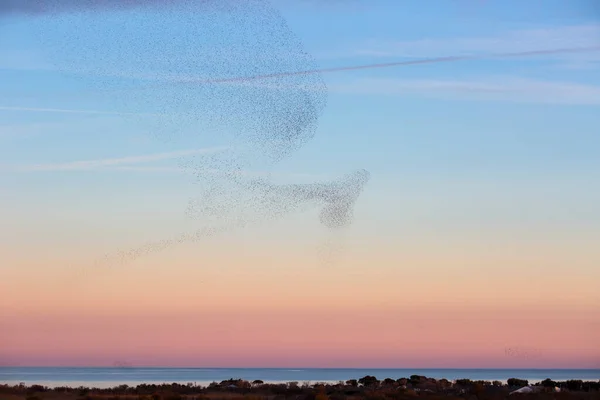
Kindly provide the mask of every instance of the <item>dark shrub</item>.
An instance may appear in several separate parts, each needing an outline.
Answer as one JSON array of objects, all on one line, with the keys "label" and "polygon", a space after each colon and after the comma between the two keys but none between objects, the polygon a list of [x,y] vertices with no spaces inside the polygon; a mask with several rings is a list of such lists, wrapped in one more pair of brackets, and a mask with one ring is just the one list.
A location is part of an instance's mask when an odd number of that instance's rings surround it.
[{"label": "dark shrub", "polygon": [[528,380],[524,380],[516,378],[511,378],[507,380],[507,384],[512,387],[521,387],[528,386],[529,383]]},{"label": "dark shrub", "polygon": [[359,379],[358,382],[359,383],[366,387],[373,387],[378,385],[379,384],[379,380],[374,376],[366,376],[364,377]]}]

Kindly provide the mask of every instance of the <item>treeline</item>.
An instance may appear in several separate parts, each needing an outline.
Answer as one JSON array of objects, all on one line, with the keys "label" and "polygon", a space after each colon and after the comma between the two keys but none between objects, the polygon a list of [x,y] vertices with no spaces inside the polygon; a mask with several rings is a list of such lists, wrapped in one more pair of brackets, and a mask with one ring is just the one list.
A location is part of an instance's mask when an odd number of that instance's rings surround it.
[{"label": "treeline", "polygon": [[240,379],[229,379],[218,383],[214,382],[207,386],[200,386],[192,383],[184,384],[142,384],[135,386],[122,385],[106,389],[83,387],[60,387],[50,388],[39,385],[0,385],[0,399],[15,400],[188,400],[374,400],[402,400],[417,397],[426,397],[432,400],[440,399],[449,400],[497,400],[506,398],[515,390],[527,386],[533,388],[532,393],[518,393],[510,396],[540,399],[575,400],[600,400],[600,381],[584,381],[580,380],[554,381],[547,379],[532,385],[526,380],[511,378],[504,384],[498,381],[476,381],[465,379],[450,381],[446,379],[435,379],[417,375],[406,378],[394,379],[388,378],[380,380],[373,376],[366,376],[357,380],[353,379],[335,384],[318,383],[314,384],[293,382],[277,384],[268,383],[258,380],[252,382]]}]

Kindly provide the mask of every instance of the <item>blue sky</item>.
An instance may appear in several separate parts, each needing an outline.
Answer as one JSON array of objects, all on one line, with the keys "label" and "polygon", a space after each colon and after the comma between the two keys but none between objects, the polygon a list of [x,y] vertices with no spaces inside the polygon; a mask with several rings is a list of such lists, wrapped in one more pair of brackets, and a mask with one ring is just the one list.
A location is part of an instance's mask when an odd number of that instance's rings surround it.
[{"label": "blue sky", "polygon": [[[360,167],[371,171],[372,179],[356,214],[391,232],[400,224],[440,231],[461,227],[477,231],[479,224],[506,230],[565,231],[598,236],[600,193],[597,188],[600,167],[598,126],[600,122],[600,51],[574,54],[557,54],[538,57],[466,61],[324,74],[329,99],[314,138],[295,154],[270,168],[276,180],[295,182],[321,180],[338,176]],[[151,137],[153,110],[138,107],[136,116],[121,114],[114,97],[100,95],[90,88],[86,76],[52,69],[44,51],[44,43],[52,43],[52,35],[41,41],[32,32],[30,19],[10,17],[3,22],[0,46],[0,176],[3,214],[14,221],[31,219],[31,210],[43,198],[48,207],[36,210],[38,219],[53,212],[110,215],[116,210],[141,208],[155,215],[162,209],[165,215],[181,215],[180,207],[194,191],[190,176],[177,172],[176,155],[224,145],[219,135],[205,135],[198,140],[164,143]],[[274,3],[321,68],[445,56],[517,52],[600,45],[600,16],[587,1],[494,1],[460,0],[431,3],[413,1],[333,2],[326,6],[312,0],[294,3],[280,0]],[[56,20],[52,28],[67,31],[71,26]],[[67,49],[53,59],[80,55]]]}]

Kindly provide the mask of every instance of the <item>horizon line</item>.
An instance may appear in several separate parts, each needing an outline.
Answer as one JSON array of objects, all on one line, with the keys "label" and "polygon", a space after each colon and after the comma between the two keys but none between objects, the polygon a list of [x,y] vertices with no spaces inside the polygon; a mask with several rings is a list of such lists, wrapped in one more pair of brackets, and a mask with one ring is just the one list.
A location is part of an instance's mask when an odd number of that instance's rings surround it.
[{"label": "horizon line", "polygon": [[138,366],[134,365],[128,366],[113,366],[91,365],[87,366],[65,365],[46,366],[26,365],[0,365],[0,368],[94,368],[117,369],[185,369],[205,369],[220,370],[243,369],[262,369],[285,370],[385,370],[472,370],[476,371],[487,370],[525,370],[529,371],[534,370],[545,371],[560,370],[581,371],[585,370],[600,371],[600,367],[594,368],[563,368],[557,367],[543,368],[533,367],[529,368],[525,367],[448,367],[221,367],[199,366]]}]

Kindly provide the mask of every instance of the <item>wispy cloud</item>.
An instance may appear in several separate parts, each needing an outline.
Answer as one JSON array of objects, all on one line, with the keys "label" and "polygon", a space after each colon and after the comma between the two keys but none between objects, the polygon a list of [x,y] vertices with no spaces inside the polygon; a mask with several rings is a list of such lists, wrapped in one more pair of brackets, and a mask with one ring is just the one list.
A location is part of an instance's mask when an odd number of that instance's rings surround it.
[{"label": "wispy cloud", "polygon": [[[189,174],[194,173],[194,169],[180,166],[166,166],[136,165],[140,164],[201,154],[215,153],[228,148],[225,147],[210,148],[148,155],[97,160],[79,161],[63,163],[28,165],[24,166],[0,166],[0,171],[21,172],[42,172],[65,171],[73,172],[82,171],[127,172],[149,174]],[[202,175],[220,175],[227,176],[236,175],[254,178],[266,177],[296,179],[326,179],[331,177],[325,174],[294,173],[290,172],[286,173],[268,171],[232,170],[202,167],[199,171]]]},{"label": "wispy cloud", "polygon": [[145,173],[184,173],[186,172],[183,168],[179,167],[157,166],[133,166],[129,165],[127,166],[111,166],[103,168],[103,170],[116,171],[140,172]]},{"label": "wispy cloud", "polygon": [[460,80],[431,80],[373,79],[362,79],[343,84],[330,85],[330,90],[337,93],[360,94],[393,95],[405,95],[409,94],[440,98],[472,100],[502,101],[547,104],[600,105],[600,86],[566,82],[533,80],[513,77],[493,77],[482,79]]},{"label": "wispy cloud", "polygon": [[[525,52],[535,50],[548,50],[557,48],[588,47],[598,46],[600,42],[600,24],[565,26],[509,31],[494,36],[474,37],[433,38],[405,41],[384,40],[378,39],[365,42],[357,46],[355,50],[348,53],[353,56],[418,58],[423,57],[440,57],[452,55],[479,55],[510,52]],[[547,54],[542,56],[548,59],[584,62],[600,62],[600,53],[590,53]]]},{"label": "wispy cloud", "polygon": [[[266,171],[236,170],[229,170],[214,168],[201,168],[201,174],[220,175],[236,175],[248,177],[273,177],[321,179],[332,178],[326,174],[302,173],[286,173]],[[171,173],[188,174],[194,171],[193,169],[180,167],[145,166],[144,166],[116,166],[103,168],[101,170],[114,171],[149,173]]]},{"label": "wispy cloud", "polygon": [[[421,79],[367,78],[351,80],[341,83],[328,83],[328,91],[332,93],[347,94],[386,95],[422,95],[430,97],[455,99],[535,103],[552,104],[595,105],[600,104],[600,86],[596,85],[564,81],[539,80],[512,76],[490,76],[468,79]],[[261,86],[277,89],[277,84],[270,87],[267,80]],[[244,85],[254,85],[256,82],[245,82]],[[313,90],[322,90],[318,86]]]},{"label": "wispy cloud", "polygon": [[512,52],[522,52],[534,50],[547,50],[557,48],[582,47],[592,47],[600,44],[600,25],[596,24],[566,26],[538,29],[533,29],[509,31],[495,36],[479,37],[431,38],[409,41],[388,41],[376,40],[367,42],[356,50],[355,54],[360,54],[374,56],[387,56],[416,58],[421,57],[430,57],[461,54],[482,54]]},{"label": "wispy cloud", "polygon": [[59,113],[82,114],[90,114],[113,115],[126,115],[149,116],[161,116],[161,114],[155,113],[146,113],[124,112],[113,111],[93,110],[68,109],[46,108],[29,107],[9,106],[0,106],[0,110],[5,111],[28,112],[40,112]]},{"label": "wispy cloud", "polygon": [[196,149],[180,151],[161,153],[139,156],[130,156],[118,158],[112,158],[61,163],[41,164],[11,167],[10,170],[23,171],[64,171],[95,170],[113,167],[125,168],[122,166],[160,161],[201,154],[210,154],[223,151],[228,147],[212,147],[210,148]]}]

